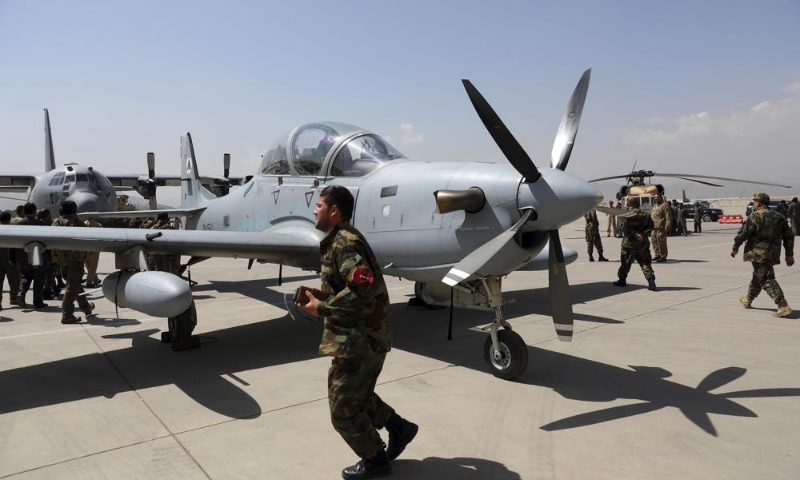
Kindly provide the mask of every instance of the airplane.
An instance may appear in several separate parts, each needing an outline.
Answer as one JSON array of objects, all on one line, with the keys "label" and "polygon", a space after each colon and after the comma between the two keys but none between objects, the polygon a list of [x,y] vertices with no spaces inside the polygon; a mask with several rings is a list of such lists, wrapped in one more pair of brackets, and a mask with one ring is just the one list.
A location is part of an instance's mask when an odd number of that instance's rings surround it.
[{"label": "airplane", "polygon": [[648,211],[655,205],[654,197],[658,194],[665,196],[664,185],[648,183],[645,180],[656,176],[680,178],[686,180],[714,187],[722,187],[722,185],[699,179],[705,179],[729,181],[787,188],[791,188],[791,186],[751,180],[692,174],[670,173],[659,173],[649,170],[632,170],[629,174],[611,176],[594,179],[589,181],[591,183],[624,178],[626,182],[615,195],[617,199],[624,202],[629,197],[640,198],[640,209]]},{"label": "airplane", "polygon": [[[577,252],[561,245],[558,229],[582,217],[604,199],[601,193],[587,182],[566,172],[575,141],[592,70],[586,70],[576,86],[560,124],[551,153],[550,168],[538,168],[470,80],[461,80],[477,114],[511,165],[456,162],[412,162],[379,135],[362,128],[335,122],[320,122],[301,125],[282,135],[265,154],[257,173],[240,188],[221,198],[202,186],[191,134],[181,137],[181,208],[162,211],[184,218],[183,230],[81,229],[79,236],[65,228],[0,227],[0,246],[26,248],[35,262],[44,248],[114,252],[118,271],[103,279],[103,294],[120,306],[169,319],[169,336],[175,349],[187,347],[195,323],[187,312],[192,306],[190,289],[179,277],[166,272],[148,272],[143,254],[191,255],[192,261],[214,256],[242,258],[318,271],[320,267],[319,243],[324,234],[314,227],[313,208],[321,190],[328,185],[342,185],[351,190],[356,200],[352,224],[365,235],[387,275],[413,280],[419,297],[435,304],[448,304],[489,310],[495,313],[494,321],[482,330],[489,333],[484,344],[484,358],[495,377],[516,379],[527,367],[527,346],[503,316],[502,277],[518,270],[548,270],[550,301],[554,326],[560,340],[569,342],[573,334],[573,311],[565,265],[577,259]],[[96,218],[138,215],[142,212],[98,212],[83,215]]]},{"label": "airplane", "polygon": [[[75,163],[68,163],[61,167],[56,166],[48,108],[44,110],[45,132],[45,174],[31,175],[0,174],[0,192],[13,193],[28,193],[27,201],[34,203],[40,208],[47,208],[54,217],[58,216],[58,211],[61,201],[70,200],[77,204],[79,212],[112,212],[117,210],[117,199],[116,192],[132,190],[149,200],[151,209],[157,209],[156,186],[180,185],[180,176],[155,176],[155,155],[151,152],[147,154],[148,175],[106,175],[94,167]],[[224,157],[224,168],[223,177],[205,176],[200,181],[218,195],[225,195],[229,192],[231,185],[241,185],[244,179],[237,177],[229,177],[230,163],[230,155],[226,153]],[[18,198],[2,196],[6,199],[22,201]]]}]

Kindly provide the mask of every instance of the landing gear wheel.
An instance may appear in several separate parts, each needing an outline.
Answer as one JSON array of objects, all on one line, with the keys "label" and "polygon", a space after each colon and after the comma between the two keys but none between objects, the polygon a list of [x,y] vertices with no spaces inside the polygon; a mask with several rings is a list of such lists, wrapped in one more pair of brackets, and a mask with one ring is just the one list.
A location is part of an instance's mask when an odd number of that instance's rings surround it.
[{"label": "landing gear wheel", "polygon": [[174,350],[182,350],[199,346],[199,340],[191,335],[196,325],[196,310],[194,302],[192,301],[190,308],[177,316],[168,318],[168,332],[162,332],[162,342],[171,342]]},{"label": "landing gear wheel", "polygon": [[489,366],[496,377],[506,380],[511,380],[516,378],[525,371],[528,361],[528,351],[527,346],[521,337],[516,333],[507,329],[502,329],[497,332],[498,337],[499,351],[496,357],[491,336],[487,337],[484,346],[484,359]]}]

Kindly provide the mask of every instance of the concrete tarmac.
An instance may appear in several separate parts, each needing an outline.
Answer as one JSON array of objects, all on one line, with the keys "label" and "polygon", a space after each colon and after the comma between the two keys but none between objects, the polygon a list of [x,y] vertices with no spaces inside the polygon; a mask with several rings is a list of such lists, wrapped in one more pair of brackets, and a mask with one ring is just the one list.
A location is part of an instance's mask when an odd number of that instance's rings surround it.
[{"label": "concrete tarmac", "polygon": [[[491,322],[492,313],[455,310],[452,342],[447,340],[448,310],[408,310],[405,303],[413,294],[413,282],[389,279],[395,339],[376,391],[403,416],[421,425],[418,437],[393,465],[396,479],[797,479],[800,471],[800,316],[773,318],[774,304],[764,292],[747,311],[736,300],[746,292],[752,267],[728,256],[737,226],[705,224],[703,234],[669,238],[669,262],[654,265],[659,292],[649,292],[638,266],[634,265],[625,288],[614,287],[621,240],[602,236],[609,263],[588,263],[582,220],[561,229],[562,241],[579,252],[579,259],[568,267],[577,330],[573,343],[559,343],[550,318],[546,272],[518,272],[504,279],[507,318],[529,347],[529,369],[515,382],[493,378],[482,358],[485,335],[474,328]],[[0,314],[0,479],[338,479],[342,468],[358,460],[330,425],[326,395],[328,358],[316,355],[322,326],[301,318],[292,320],[284,308],[285,294],[300,285],[318,285],[317,275],[285,267],[283,286],[277,286],[278,266],[257,264],[249,271],[244,260],[213,259],[192,267],[202,348],[176,353],[158,339],[167,321],[120,308],[95,294],[96,314],[77,325],[62,325],[56,300],[45,312],[8,307],[7,293]],[[800,267],[776,266],[776,275],[791,305],[800,307]],[[113,256],[102,254],[100,273],[112,273]]]}]

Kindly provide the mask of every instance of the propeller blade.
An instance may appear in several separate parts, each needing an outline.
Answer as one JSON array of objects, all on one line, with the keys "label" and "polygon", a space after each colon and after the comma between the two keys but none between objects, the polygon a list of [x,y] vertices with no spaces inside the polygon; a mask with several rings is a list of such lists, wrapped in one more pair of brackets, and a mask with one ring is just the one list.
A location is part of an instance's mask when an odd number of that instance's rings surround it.
[{"label": "propeller blade", "polygon": [[510,228],[491,240],[481,246],[464,258],[450,270],[442,280],[443,282],[451,287],[465,280],[491,260],[508,242],[512,240],[517,231],[531,218],[534,213],[534,209],[528,208],[525,212],[520,220]]},{"label": "propeller blade", "polygon": [[551,154],[551,167],[564,171],[569,161],[578,129],[588,89],[591,73],[591,69],[587,69],[583,74],[575,88],[562,119],[556,136]]},{"label": "propeller blade", "polygon": [[756,184],[760,185],[773,186],[785,188],[792,188],[791,186],[768,182],[761,182],[752,180],[721,177],[715,176],[698,175],[690,174],[662,173],[658,173],[655,175],[677,177],[681,178],[686,177],[703,178],[727,181]]},{"label": "propeller blade", "polygon": [[224,153],[223,160],[223,166],[224,170],[223,173],[223,177],[227,179],[229,177],[230,167],[230,154],[228,153]]},{"label": "propeller blade", "polygon": [[[148,177],[152,181],[155,177],[155,157],[153,152],[148,152],[147,155]],[[152,210],[156,210],[158,207],[156,192],[157,188],[155,184],[153,186],[153,192],[149,199],[149,208]]]},{"label": "propeller blade", "polygon": [[472,84],[469,80],[463,79],[462,82],[477,113],[484,125],[498,146],[514,168],[524,177],[525,181],[531,183],[536,181],[542,176],[533,162],[486,100]]},{"label": "propeller blade", "polygon": [[573,311],[568,280],[563,253],[558,230],[552,230],[548,232],[550,237],[549,254],[549,290],[552,316],[555,329],[560,341],[571,341],[573,334],[574,322]]}]

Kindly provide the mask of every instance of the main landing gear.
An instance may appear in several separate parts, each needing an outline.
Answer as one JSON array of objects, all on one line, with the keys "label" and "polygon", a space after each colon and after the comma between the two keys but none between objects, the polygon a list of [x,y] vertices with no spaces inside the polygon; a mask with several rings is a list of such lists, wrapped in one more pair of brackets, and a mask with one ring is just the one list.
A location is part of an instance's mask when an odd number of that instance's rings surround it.
[{"label": "main landing gear", "polygon": [[171,343],[173,350],[178,351],[200,347],[200,342],[198,337],[191,335],[197,323],[197,315],[194,301],[191,302],[190,308],[177,316],[168,318],[168,331],[161,334],[161,341],[164,343]]}]

